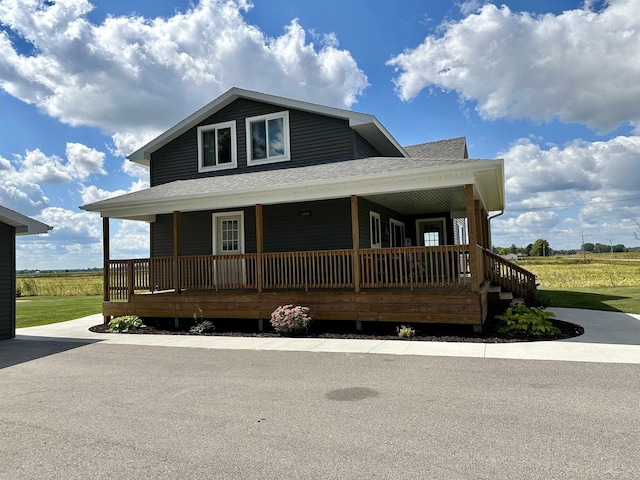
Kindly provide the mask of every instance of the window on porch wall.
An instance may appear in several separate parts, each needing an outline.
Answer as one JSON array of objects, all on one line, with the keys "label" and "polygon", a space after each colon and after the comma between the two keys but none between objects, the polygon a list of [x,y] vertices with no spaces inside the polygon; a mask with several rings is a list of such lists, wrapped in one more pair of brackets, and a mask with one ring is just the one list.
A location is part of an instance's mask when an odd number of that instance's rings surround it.
[{"label": "window on porch wall", "polygon": [[370,211],[370,244],[371,248],[381,248],[381,221],[380,214],[376,212]]}]

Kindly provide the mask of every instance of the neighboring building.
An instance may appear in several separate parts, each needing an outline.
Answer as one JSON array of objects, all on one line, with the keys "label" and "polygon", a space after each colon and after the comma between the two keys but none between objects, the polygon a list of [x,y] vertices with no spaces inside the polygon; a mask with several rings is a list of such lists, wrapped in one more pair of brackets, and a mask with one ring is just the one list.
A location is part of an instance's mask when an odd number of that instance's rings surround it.
[{"label": "neighboring building", "polygon": [[501,255],[501,257],[507,260],[512,261],[517,261],[518,259],[518,254],[516,253],[508,253],[510,254]]},{"label": "neighboring building", "polygon": [[[265,318],[280,304],[295,303],[312,307],[317,319],[465,323],[480,326],[485,321],[490,280],[498,284],[503,276],[518,295],[535,293],[535,279],[531,274],[491,253],[489,212],[504,210],[503,160],[469,159],[464,137],[403,148],[374,116],[233,88],[129,156],[130,160],[150,167],[151,188],[80,207],[103,215],[105,258],[105,317],[133,313],[142,316],[191,317],[196,308],[202,309],[204,317]],[[113,260],[109,258],[109,217],[151,222],[150,259]]]},{"label": "neighboring building", "polygon": [[45,233],[53,228],[45,224],[37,221],[0,205],[0,339],[6,339],[15,337],[16,315],[16,246],[15,239],[16,235],[25,235]]}]

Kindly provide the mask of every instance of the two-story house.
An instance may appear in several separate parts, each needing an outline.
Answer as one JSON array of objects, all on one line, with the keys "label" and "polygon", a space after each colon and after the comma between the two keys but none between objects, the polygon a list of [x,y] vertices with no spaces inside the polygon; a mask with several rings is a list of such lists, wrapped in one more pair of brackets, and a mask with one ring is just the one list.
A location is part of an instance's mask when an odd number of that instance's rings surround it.
[{"label": "two-story house", "polygon": [[[504,210],[504,176],[502,159],[482,160],[469,158],[464,137],[403,148],[374,116],[233,88],[127,157],[150,168],[151,188],[83,206],[84,210],[100,212],[103,218],[105,283],[104,317],[126,314],[159,317],[190,317],[198,308],[206,318],[267,318],[278,305],[291,303],[309,306],[317,319],[338,320],[461,323],[481,327],[486,317],[491,282],[520,296],[536,293],[534,275],[490,253],[490,213]],[[109,259],[109,218],[150,221],[150,259],[113,260]]]}]

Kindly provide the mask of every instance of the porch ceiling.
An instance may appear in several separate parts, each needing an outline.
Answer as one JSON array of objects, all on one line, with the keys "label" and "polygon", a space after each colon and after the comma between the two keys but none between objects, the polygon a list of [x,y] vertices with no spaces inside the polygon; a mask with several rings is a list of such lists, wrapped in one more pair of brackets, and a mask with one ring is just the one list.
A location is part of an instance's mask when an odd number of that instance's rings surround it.
[{"label": "porch ceiling", "polygon": [[442,188],[416,191],[387,193],[374,195],[365,195],[362,197],[406,215],[416,215],[426,213],[435,213],[457,211],[465,211],[465,200],[464,187]]}]

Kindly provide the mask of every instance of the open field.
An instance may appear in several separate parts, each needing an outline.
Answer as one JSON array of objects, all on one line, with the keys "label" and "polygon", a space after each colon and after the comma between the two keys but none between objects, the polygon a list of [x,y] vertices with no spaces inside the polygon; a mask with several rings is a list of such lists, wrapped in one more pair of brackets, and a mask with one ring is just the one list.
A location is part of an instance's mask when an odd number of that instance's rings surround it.
[{"label": "open field", "polygon": [[[606,254],[596,254],[600,259],[595,255],[586,257],[588,262],[584,262],[582,257],[554,257],[529,259],[517,263],[538,276],[539,288],[542,300],[552,306],[614,311],[640,314],[640,261],[616,260],[607,260]],[[633,252],[628,258],[640,259],[639,253]]]},{"label": "open field", "polygon": [[103,278],[101,272],[60,272],[58,273],[18,274],[16,280],[16,287],[19,292],[19,296],[77,296],[102,295],[103,291]]},{"label": "open field", "polygon": [[580,259],[574,259],[566,257],[548,257],[544,258],[529,259],[517,262],[519,265],[537,275],[540,289],[568,289],[602,287],[640,287],[640,262],[630,261],[611,261],[592,259],[585,263]]},{"label": "open field", "polygon": [[18,328],[62,322],[83,317],[101,312],[102,304],[102,296],[76,296],[43,296],[19,298],[16,304],[16,327]]}]

